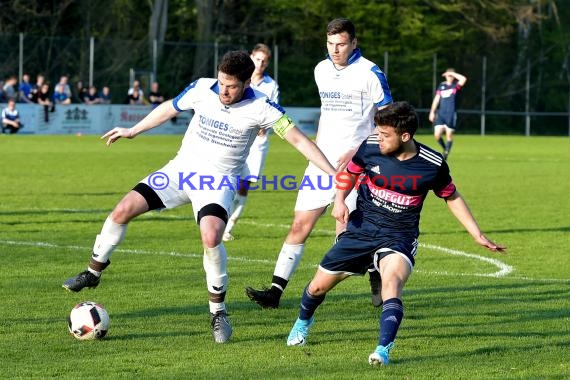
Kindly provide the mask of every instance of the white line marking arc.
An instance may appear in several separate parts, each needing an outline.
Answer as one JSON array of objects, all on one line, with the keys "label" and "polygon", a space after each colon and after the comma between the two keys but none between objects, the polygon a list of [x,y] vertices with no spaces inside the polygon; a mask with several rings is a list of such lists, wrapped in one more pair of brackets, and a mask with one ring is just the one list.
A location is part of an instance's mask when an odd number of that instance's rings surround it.
[{"label": "white line marking arc", "polygon": [[[524,276],[509,276],[515,269],[511,266],[497,259],[487,257],[475,254],[431,244],[420,243],[421,247],[431,250],[451,255],[465,257],[485,262],[494,266],[499,270],[491,273],[458,273],[443,271],[431,271],[415,270],[415,272],[430,275],[453,276],[464,276],[502,278],[506,278],[533,281],[560,282],[570,282],[570,279],[537,279]],[[21,246],[30,246],[50,248],[89,251],[90,247],[70,245],[62,245],[46,242],[20,241],[9,240],[0,240],[0,244],[4,245]],[[146,254],[181,257],[196,258],[200,259],[203,257],[202,253],[188,253],[155,251],[132,249],[124,249],[118,248],[115,252],[120,252],[138,254]],[[249,220],[243,220],[239,223],[260,227],[289,229],[290,226],[285,224],[271,224],[259,223]],[[273,265],[276,261],[264,259],[253,259],[242,257],[231,256],[227,259],[233,261],[252,262]],[[63,211],[72,213],[91,212],[96,212],[107,213],[109,210],[99,209],[86,210],[80,209],[52,209],[43,211]],[[160,212],[161,218],[169,219],[188,220],[194,220],[192,216],[188,216],[168,215]],[[322,229],[315,229],[312,231],[322,234],[334,236],[334,232]],[[316,267],[318,264],[304,264],[308,267]],[[148,215],[157,215],[152,213],[139,216],[143,218]]]}]

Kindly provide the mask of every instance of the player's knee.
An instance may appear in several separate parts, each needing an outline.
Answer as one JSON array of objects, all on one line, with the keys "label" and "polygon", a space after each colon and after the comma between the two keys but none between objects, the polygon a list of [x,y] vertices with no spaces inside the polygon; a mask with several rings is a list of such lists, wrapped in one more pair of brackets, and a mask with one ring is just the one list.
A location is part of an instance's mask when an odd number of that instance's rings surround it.
[{"label": "player's knee", "polygon": [[307,291],[310,296],[315,297],[321,297],[325,295],[327,291],[326,289],[313,281],[309,284]]},{"label": "player's knee", "polygon": [[136,215],[134,211],[134,205],[127,201],[123,200],[115,207],[111,214],[112,221],[118,224],[126,224],[130,222]]},{"label": "player's knee", "polygon": [[290,229],[289,233],[289,237],[301,243],[305,241],[310,233],[313,225],[309,222],[295,218],[292,223]]},{"label": "player's knee", "polygon": [[393,276],[382,276],[382,297],[386,299],[396,297],[401,297],[404,284],[401,278]]},{"label": "player's knee", "polygon": [[211,228],[201,232],[201,239],[204,246],[209,248],[217,246],[221,241],[221,237],[220,234],[222,233],[212,228]]},{"label": "player's knee", "polygon": [[[223,231],[228,219],[227,211],[219,204],[211,203],[201,208],[198,213],[197,218],[197,222],[200,226],[202,242],[205,247],[214,247],[220,243],[221,239],[221,234]],[[216,219],[204,222],[204,217],[210,219],[211,216]]]}]

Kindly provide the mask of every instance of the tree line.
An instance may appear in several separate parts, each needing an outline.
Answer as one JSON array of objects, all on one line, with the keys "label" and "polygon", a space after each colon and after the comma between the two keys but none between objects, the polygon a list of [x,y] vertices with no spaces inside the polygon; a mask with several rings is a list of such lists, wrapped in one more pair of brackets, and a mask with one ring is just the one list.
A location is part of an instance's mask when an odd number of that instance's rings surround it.
[{"label": "tree line", "polygon": [[16,39],[7,37],[24,33],[28,41],[34,41],[42,55],[26,61],[27,72],[74,71],[85,78],[89,60],[87,48],[75,50],[77,54],[60,54],[65,43],[58,40],[86,41],[92,36],[99,42],[97,55],[109,55],[99,73],[107,81],[115,76],[126,77],[124,62],[151,69],[150,57],[154,40],[158,41],[158,79],[164,91],[174,96],[195,78],[212,75],[213,44],[226,48],[250,48],[257,42],[278,46],[279,76],[283,105],[318,106],[319,102],[313,78],[313,67],[326,55],[325,30],[328,21],[337,17],[349,17],[356,25],[359,44],[365,56],[382,67],[387,62],[388,79],[395,98],[408,100],[418,107],[428,108],[433,95],[432,75],[436,61],[439,74],[449,65],[468,75],[470,80],[461,98],[460,107],[478,109],[481,103],[482,58],[486,57],[489,64],[486,82],[488,88],[486,101],[488,109],[524,110],[526,70],[531,70],[531,110],[566,111],[569,103],[570,73],[570,9],[559,0],[394,0],[388,1],[290,0],[72,0],[45,1],[9,0],[0,4],[0,58],[13,57]]}]

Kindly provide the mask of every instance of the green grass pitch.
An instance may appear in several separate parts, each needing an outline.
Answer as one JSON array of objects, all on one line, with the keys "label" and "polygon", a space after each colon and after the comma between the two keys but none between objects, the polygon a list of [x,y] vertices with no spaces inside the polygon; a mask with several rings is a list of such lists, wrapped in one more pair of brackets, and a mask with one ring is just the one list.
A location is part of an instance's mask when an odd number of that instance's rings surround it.
[{"label": "green grass pitch", "polygon": [[[296,191],[252,191],[242,219],[234,229],[237,240],[227,243],[230,288],[226,300],[235,332],[229,345],[216,345],[211,337],[200,241],[190,206],[141,216],[130,224],[125,241],[115,253],[99,287],[74,294],[63,291],[61,282],[86,268],[94,238],[110,210],[133,185],[174,156],[182,136],[140,136],[131,141],[120,141],[109,149],[95,136],[0,136],[1,167],[0,176],[0,378],[126,378],[267,379],[281,378],[342,379],[390,378],[407,379],[561,379],[570,377],[570,261],[568,251],[570,224],[570,138],[457,136],[449,161],[454,179],[488,237],[509,247],[508,255],[493,254],[477,246],[441,202],[431,193],[424,207],[417,265],[404,293],[405,315],[388,368],[373,368],[366,362],[377,343],[379,310],[371,306],[367,278],[357,277],[346,280],[331,292],[319,310],[306,347],[286,347],[285,339],[297,315],[301,291],[312,276],[319,261],[332,242],[334,221],[329,213],[322,217],[307,244],[306,253],[277,310],[262,310],[247,299],[243,287],[268,285],[276,258],[291,221]],[[111,316],[110,334],[102,341],[81,342],[68,335],[66,319],[73,305],[86,299],[103,303]],[[295,150],[273,135],[265,175],[302,175],[306,162]],[[434,147],[432,136],[418,135],[417,139]]]}]

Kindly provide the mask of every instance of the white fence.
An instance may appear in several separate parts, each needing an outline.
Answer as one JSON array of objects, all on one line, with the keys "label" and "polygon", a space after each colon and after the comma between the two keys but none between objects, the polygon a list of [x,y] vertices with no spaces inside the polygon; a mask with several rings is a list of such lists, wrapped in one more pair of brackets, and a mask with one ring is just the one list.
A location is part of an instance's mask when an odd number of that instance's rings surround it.
[{"label": "white fence", "polygon": [[[20,114],[21,122],[25,125],[18,134],[34,134],[38,135],[59,134],[86,134],[101,135],[113,127],[131,127],[147,115],[151,110],[151,106],[113,105],[86,105],[82,104],[58,105],[53,112],[47,112],[48,121],[45,120],[44,106],[38,105],[17,103],[16,108]],[[287,107],[286,111],[304,133],[312,135],[316,133],[318,118],[320,113],[319,108]],[[183,134],[192,116],[192,112],[185,112],[178,115],[176,119],[165,123],[161,126],[147,132],[149,134]],[[1,109],[5,108],[7,104],[0,104]]]}]

